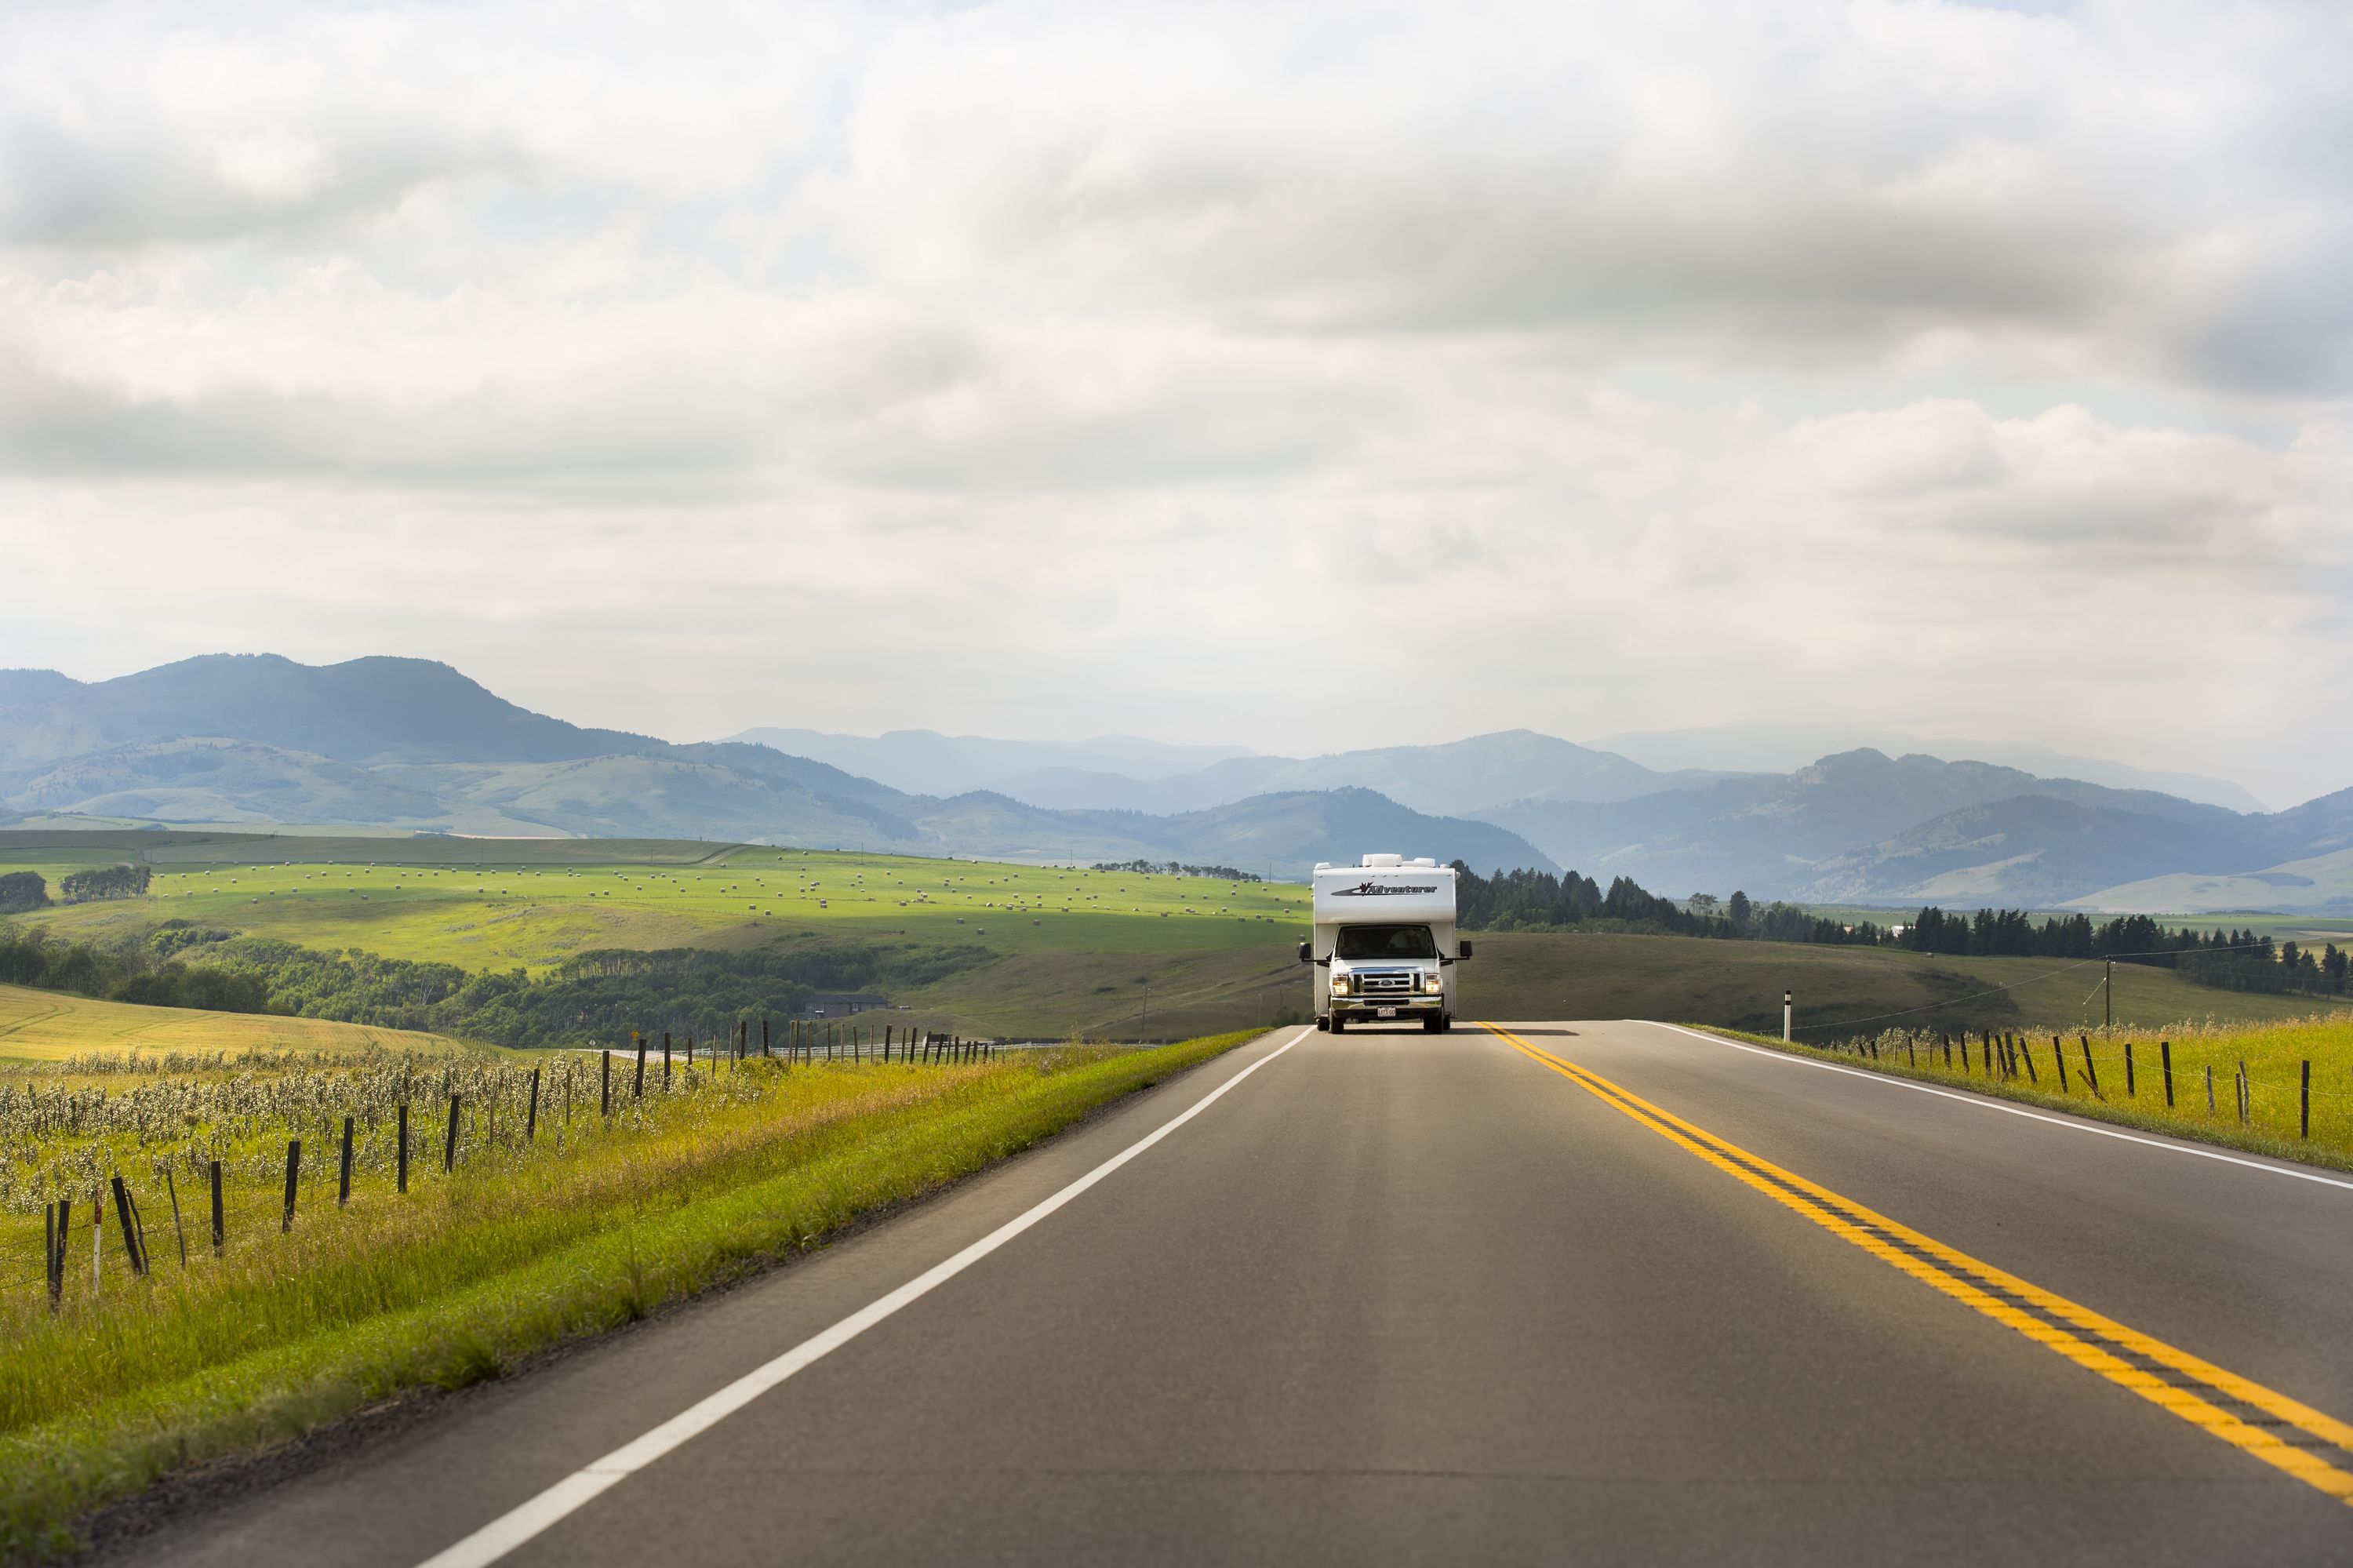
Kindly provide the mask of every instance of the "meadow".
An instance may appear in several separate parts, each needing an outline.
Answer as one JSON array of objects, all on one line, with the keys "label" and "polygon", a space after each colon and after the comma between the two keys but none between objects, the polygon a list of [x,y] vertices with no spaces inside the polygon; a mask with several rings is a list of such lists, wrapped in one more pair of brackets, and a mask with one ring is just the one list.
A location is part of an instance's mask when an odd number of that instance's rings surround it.
[{"label": "meadow", "polygon": [[[1004,1037],[1180,1038],[1308,1014],[1313,990],[1293,950],[1307,931],[1308,892],[1298,885],[914,857],[661,841],[493,840],[228,834],[87,834],[68,853],[52,835],[0,833],[0,869],[100,865],[138,853],[155,872],[149,897],[54,908],[28,917],[69,937],[138,936],[173,919],[331,950],[354,948],[393,958],[539,974],[592,948],[751,948],[888,941],[923,948],[985,948],[987,961],[888,993],[911,1026]],[[2097,972],[2050,959],[1961,958],[1890,950],[1572,931],[1474,934],[1479,955],[1462,977],[1467,1014],[1503,1018],[1646,1016],[1778,1030],[1781,991],[1797,991],[1801,1024],[1817,1034],[1895,1015],[1951,1028],[2004,1028],[2031,1017],[2071,1026],[2102,1020]],[[2197,987],[2163,969],[2117,965],[2115,1016],[2136,1026],[2209,1014],[2246,1021],[2295,1016],[2332,1003]]]},{"label": "meadow", "polygon": [[[987,1056],[977,1047],[860,1061],[748,1056],[649,1061],[641,1086],[635,1060],[542,1052],[530,1068],[501,1056],[375,1054],[189,1056],[168,1066],[117,1056],[20,1071],[0,1091],[0,1557],[69,1551],[75,1519],[182,1466],[262,1447],[390,1398],[492,1378],[561,1341],[608,1329],[821,1242],[861,1212],[913,1198],[1052,1133],[1092,1108],[1228,1050],[1246,1033],[1143,1051],[1077,1044]],[[50,1198],[69,1197],[65,1248],[52,1253]],[[222,1241],[213,1241],[209,1179],[222,1167]],[[399,1155],[400,1107],[409,1107],[406,1191]],[[346,1125],[353,1147],[347,1202],[340,1153]],[[290,1184],[288,1142],[300,1139],[302,1155]]]}]

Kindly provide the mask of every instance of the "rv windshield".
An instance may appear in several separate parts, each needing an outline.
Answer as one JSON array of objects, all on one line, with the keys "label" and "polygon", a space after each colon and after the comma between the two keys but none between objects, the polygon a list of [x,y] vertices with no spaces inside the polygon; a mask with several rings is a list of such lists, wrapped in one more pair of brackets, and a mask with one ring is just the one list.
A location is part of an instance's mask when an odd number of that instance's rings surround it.
[{"label": "rv windshield", "polygon": [[1430,959],[1439,956],[1430,927],[1420,925],[1344,926],[1336,935],[1335,956],[1344,959]]}]

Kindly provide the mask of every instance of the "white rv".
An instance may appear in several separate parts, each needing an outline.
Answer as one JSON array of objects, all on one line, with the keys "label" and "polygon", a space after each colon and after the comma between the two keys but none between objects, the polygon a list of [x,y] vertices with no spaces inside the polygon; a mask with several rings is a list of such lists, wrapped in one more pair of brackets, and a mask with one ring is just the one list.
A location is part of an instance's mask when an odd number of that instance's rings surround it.
[{"label": "white rv", "polygon": [[1351,1022],[1418,1021],[1426,1031],[1444,1031],[1452,1025],[1457,993],[1454,965],[1472,955],[1470,942],[1456,942],[1456,873],[1429,858],[1408,860],[1398,854],[1366,854],[1356,868],[1318,863],[1313,874],[1313,939],[1299,946],[1300,961],[1316,966],[1315,1000],[1318,1028],[1339,1033]]}]

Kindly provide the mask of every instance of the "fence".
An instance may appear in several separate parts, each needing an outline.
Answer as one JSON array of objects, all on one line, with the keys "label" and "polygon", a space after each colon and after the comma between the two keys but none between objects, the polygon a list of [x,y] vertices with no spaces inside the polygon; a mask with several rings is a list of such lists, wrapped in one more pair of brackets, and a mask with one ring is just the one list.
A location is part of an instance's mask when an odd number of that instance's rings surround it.
[{"label": "fence", "polygon": [[2284,1060],[2232,1049],[2232,1039],[2112,1038],[2011,1031],[1942,1032],[1891,1030],[1800,1050],[1852,1058],[1878,1069],[2162,1125],[2179,1125],[2187,1131],[2295,1146],[2324,1158],[2353,1158],[2353,1033],[2348,1033],[2346,1060],[2307,1054]]},{"label": "fence", "polygon": [[[142,1167],[147,1200],[162,1197],[172,1233],[166,1255],[188,1268],[192,1253],[220,1257],[232,1241],[232,1224],[269,1225],[254,1210],[270,1198],[278,1234],[290,1234],[320,1202],[331,1171],[336,1209],[372,1181],[406,1199],[431,1168],[441,1179],[529,1157],[543,1139],[558,1147],[634,1123],[666,1097],[756,1089],[762,1079],[819,1065],[948,1068],[998,1060],[1002,1043],[910,1027],[793,1021],[781,1033],[747,1019],[717,1042],[634,1034],[627,1049],[562,1054],[527,1069],[493,1063],[405,1057],[318,1059],[306,1071],[281,1055],[221,1081],[159,1079],[117,1092],[100,1086],[0,1086],[0,1213],[43,1213],[40,1287],[56,1310],[80,1273],[72,1257],[87,1231],[91,1292],[100,1289],[110,1256],[132,1277],[147,1277],[155,1266],[141,1186],[124,1173]],[[199,1060],[201,1067],[232,1069],[233,1062]],[[208,1213],[192,1213],[184,1197],[208,1204]],[[418,1146],[438,1131],[438,1150]]]}]

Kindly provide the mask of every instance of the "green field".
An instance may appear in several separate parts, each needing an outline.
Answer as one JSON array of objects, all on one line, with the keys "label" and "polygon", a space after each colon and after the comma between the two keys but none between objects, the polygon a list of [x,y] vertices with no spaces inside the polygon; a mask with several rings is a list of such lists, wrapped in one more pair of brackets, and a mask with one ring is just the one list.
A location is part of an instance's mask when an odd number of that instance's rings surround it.
[{"label": "green field", "polygon": [[[1495,933],[1480,936],[1464,988],[1473,1015],[1513,1020],[1634,1017],[1709,1022],[1778,1033],[1784,989],[1793,991],[1798,1027],[1807,1038],[1821,1039],[1904,1023],[1925,1028],[2018,1028],[2028,1021],[2071,1028],[2102,1022],[2101,966],[2058,959],[1926,956],[1897,949],[1605,934]],[[2119,963],[2115,968],[2115,1006],[2117,1022],[2145,1027],[2207,1018],[2272,1020],[2306,1016],[2331,1006],[2318,998],[2233,992],[2195,985],[2168,970]]]},{"label": "green field", "polygon": [[[988,960],[933,982],[891,992],[899,1025],[1014,1037],[1177,1038],[1308,1014],[1313,991],[1293,950],[1307,928],[1305,887],[940,859],[659,841],[402,839],[234,834],[45,835],[0,833],[0,867],[28,865],[50,874],[139,856],[155,870],[150,897],[51,909],[27,917],[71,937],[137,935],[172,918],[328,949],[356,948],[395,958],[540,972],[594,948],[720,947],[874,940],[986,949]],[[2097,970],[2060,960],[1925,956],[1898,950],[1569,932],[1473,934],[1480,952],[1462,975],[1464,1015],[1504,1018],[1644,1016],[1778,1030],[1781,991],[1795,990],[1800,1026],[1814,1037],[1892,1015],[1947,1028],[2098,1022]],[[2190,1018],[2274,1019],[2311,1012],[2330,1003],[2195,987],[2165,970],[2118,964],[2115,1002],[2118,1020],[2148,1027]]]}]

